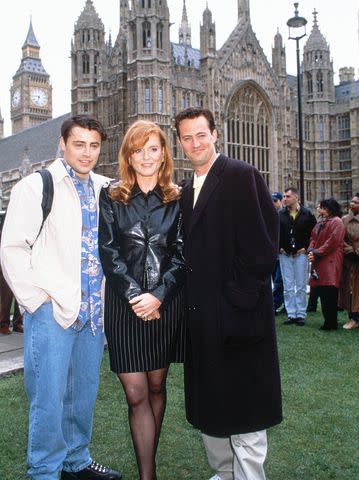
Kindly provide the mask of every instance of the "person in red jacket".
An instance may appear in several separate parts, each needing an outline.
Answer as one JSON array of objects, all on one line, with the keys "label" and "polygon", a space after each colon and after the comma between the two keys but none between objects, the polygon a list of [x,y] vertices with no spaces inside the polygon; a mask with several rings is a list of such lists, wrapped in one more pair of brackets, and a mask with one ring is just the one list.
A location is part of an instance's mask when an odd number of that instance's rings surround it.
[{"label": "person in red jacket", "polygon": [[316,289],[321,302],[324,324],[319,328],[322,330],[335,330],[338,328],[337,319],[337,314],[338,294],[342,271],[343,259],[343,242],[345,233],[345,229],[341,219],[342,214],[340,204],[333,198],[329,198],[321,201],[320,206],[322,210],[322,219],[312,230],[308,257],[311,264],[310,284],[311,288]]}]

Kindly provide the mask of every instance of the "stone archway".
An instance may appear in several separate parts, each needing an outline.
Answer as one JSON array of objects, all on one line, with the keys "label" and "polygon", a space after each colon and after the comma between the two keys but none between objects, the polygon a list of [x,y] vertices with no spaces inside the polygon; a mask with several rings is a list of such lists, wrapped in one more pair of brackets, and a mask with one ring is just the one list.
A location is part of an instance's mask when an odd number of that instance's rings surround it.
[{"label": "stone archway", "polygon": [[267,100],[261,92],[250,83],[246,83],[238,88],[231,97],[227,106],[226,113],[225,134],[226,150],[229,157],[240,159],[255,166],[262,174],[268,186],[270,185],[270,166],[272,135],[271,128],[272,122]]}]

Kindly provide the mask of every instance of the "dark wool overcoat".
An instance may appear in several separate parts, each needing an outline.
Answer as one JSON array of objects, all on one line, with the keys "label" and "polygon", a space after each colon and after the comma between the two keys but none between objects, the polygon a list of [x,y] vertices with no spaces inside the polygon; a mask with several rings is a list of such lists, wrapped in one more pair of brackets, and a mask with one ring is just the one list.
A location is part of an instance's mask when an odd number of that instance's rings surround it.
[{"label": "dark wool overcoat", "polygon": [[219,155],[208,174],[193,210],[193,181],[188,182],[183,188],[181,200],[185,232],[185,253],[188,275],[189,320],[187,360],[185,364],[185,394],[187,419],[193,426],[210,435],[224,436],[261,430],[279,423],[282,418],[280,381],[270,276],[278,253],[278,215],[267,187],[260,173],[249,164]]}]

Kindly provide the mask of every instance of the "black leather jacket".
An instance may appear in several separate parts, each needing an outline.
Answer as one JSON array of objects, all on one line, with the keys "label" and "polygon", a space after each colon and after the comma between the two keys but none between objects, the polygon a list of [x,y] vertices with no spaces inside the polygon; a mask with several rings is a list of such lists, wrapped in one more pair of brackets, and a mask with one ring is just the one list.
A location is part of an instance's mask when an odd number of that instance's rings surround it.
[{"label": "black leather jacket", "polygon": [[112,288],[124,299],[128,300],[144,292],[150,292],[162,302],[161,308],[165,307],[169,301],[184,283],[185,277],[185,267],[183,255],[182,221],[180,211],[179,202],[175,201],[164,204],[162,200],[162,193],[158,186],[146,195],[139,188],[137,183],[133,189],[128,205],[112,200],[108,192],[109,187],[102,189],[100,196],[99,235],[99,252],[106,281],[110,282]]}]

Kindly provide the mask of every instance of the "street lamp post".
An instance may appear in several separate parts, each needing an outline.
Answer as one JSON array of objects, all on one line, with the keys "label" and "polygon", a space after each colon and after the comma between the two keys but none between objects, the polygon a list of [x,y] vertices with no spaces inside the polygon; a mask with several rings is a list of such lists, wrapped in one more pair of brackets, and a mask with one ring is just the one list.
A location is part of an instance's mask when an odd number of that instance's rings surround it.
[{"label": "street lamp post", "polygon": [[298,112],[298,123],[299,145],[299,162],[300,184],[300,194],[301,204],[304,205],[304,163],[303,140],[302,115],[301,92],[300,65],[300,57],[299,40],[306,36],[306,28],[307,20],[303,17],[299,17],[298,7],[299,3],[294,3],[295,11],[295,16],[289,19],[287,23],[289,30],[289,39],[296,40],[296,51],[297,73],[297,90]]},{"label": "street lamp post", "polygon": [[349,213],[349,199],[350,201],[349,196],[349,180],[347,179],[345,180],[346,194],[346,213]]}]

